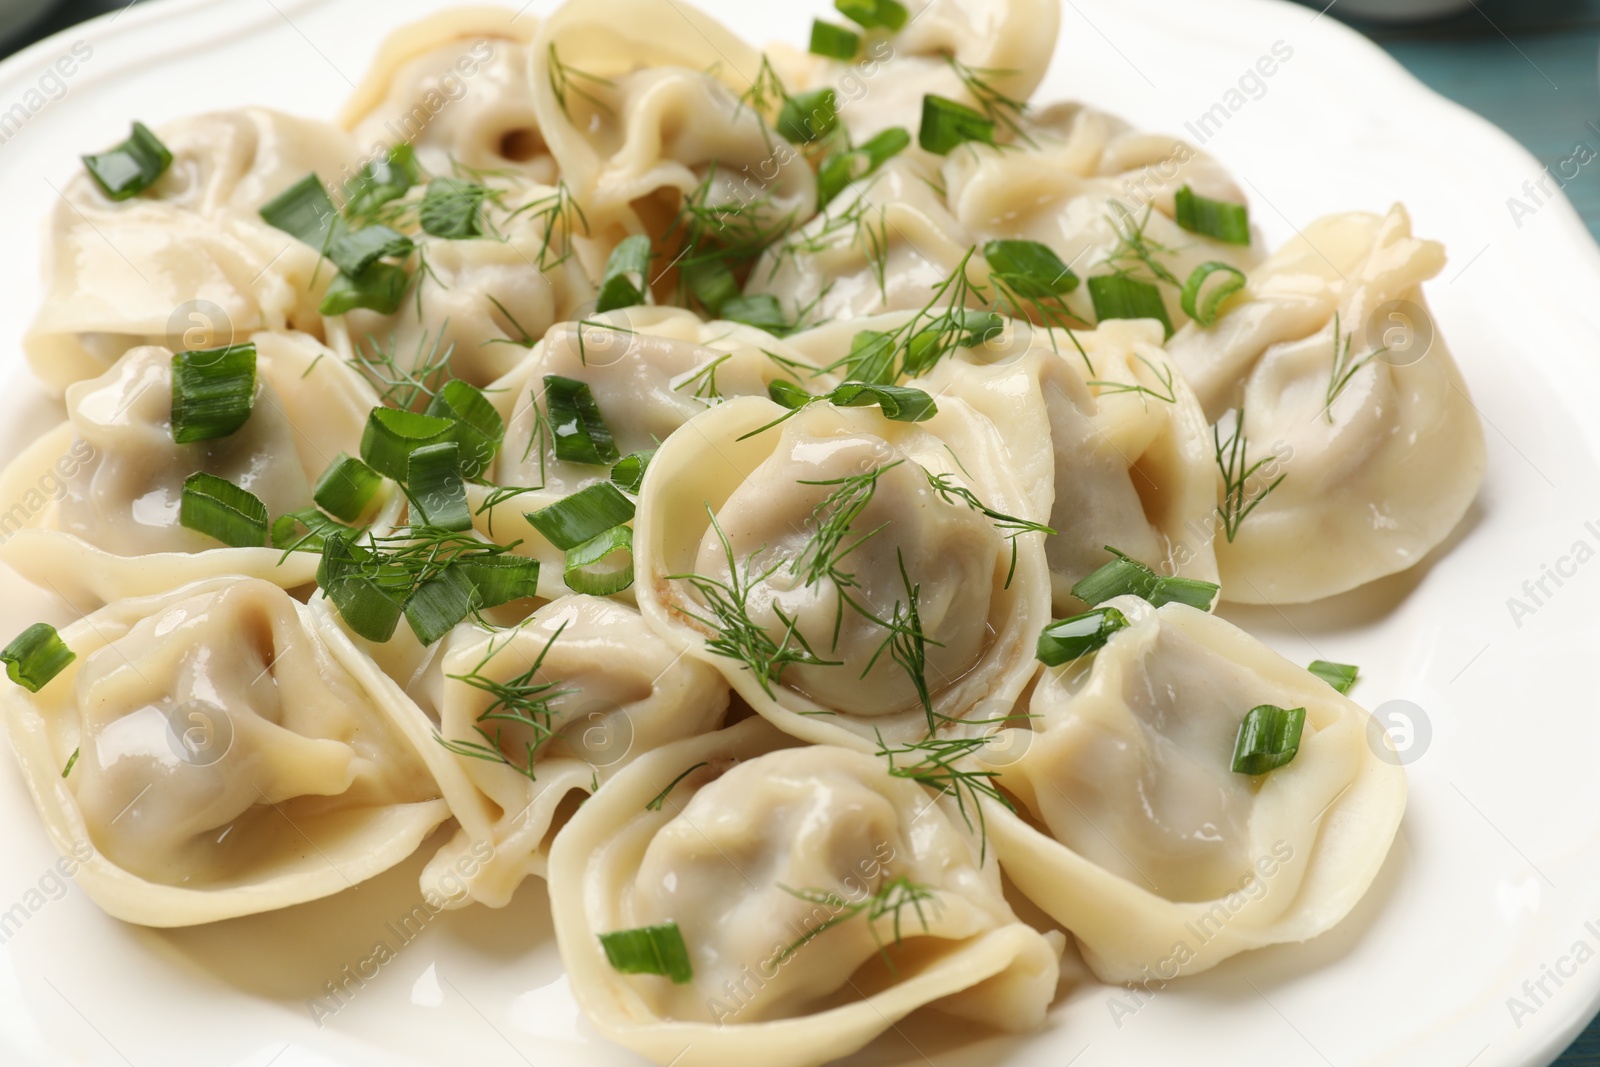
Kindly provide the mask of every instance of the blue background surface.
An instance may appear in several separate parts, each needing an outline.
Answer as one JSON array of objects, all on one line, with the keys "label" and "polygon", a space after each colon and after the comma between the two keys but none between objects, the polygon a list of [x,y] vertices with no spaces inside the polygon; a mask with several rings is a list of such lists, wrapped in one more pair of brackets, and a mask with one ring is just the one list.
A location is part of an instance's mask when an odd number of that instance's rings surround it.
[{"label": "blue background surface", "polygon": [[[1555,169],[1581,145],[1600,156],[1600,0],[1475,0],[1472,10],[1445,20],[1405,26],[1348,19],[1349,23],[1375,39],[1430,87],[1488,118],[1511,134],[1547,166]],[[130,0],[66,0],[23,35],[0,44],[0,54],[85,19],[127,6]],[[1584,168],[1564,189],[1595,236],[1600,237],[1600,168]],[[1592,1025],[1558,1062],[1557,1067],[1600,1067],[1600,1025]],[[1334,1],[1327,14],[1341,17],[1339,1]],[[1317,0],[1311,5],[1321,9],[1327,0]]]}]

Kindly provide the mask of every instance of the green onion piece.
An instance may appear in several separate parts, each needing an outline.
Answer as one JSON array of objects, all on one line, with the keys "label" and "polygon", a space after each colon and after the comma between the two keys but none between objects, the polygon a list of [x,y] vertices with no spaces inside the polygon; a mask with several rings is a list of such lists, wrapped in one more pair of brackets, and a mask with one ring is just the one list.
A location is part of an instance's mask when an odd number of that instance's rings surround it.
[{"label": "green onion piece", "polygon": [[606,597],[632,586],[634,576],[631,527],[618,525],[566,552],[564,582],[573,592]]},{"label": "green onion piece", "polygon": [[777,119],[776,131],[791,143],[800,144],[819,140],[832,132],[838,125],[838,110],[836,93],[833,88],[825,88],[794,94],[786,99]]},{"label": "green onion piece", "polygon": [[675,921],[663,924],[601,934],[599,939],[610,965],[619,973],[667,976],[675,984],[688,984],[693,978],[692,964],[680,930]]},{"label": "green onion piece", "polygon": [[[323,552],[325,548],[327,535],[336,533],[349,532],[349,528],[330,519],[317,508],[311,507],[282,515],[273,521],[270,533],[270,540],[273,547],[283,551]],[[302,528],[307,532],[301,533]]]},{"label": "green onion piece", "polygon": [[853,60],[859,51],[861,42],[860,36],[853,31],[821,20],[814,20],[809,45],[809,51],[814,54],[847,62]]},{"label": "green onion piece", "polygon": [[635,452],[624,457],[612,468],[611,477],[612,482],[627,493],[637,495],[642,485],[643,478],[656,450],[652,449]]},{"label": "green onion piece", "polygon": [[937,414],[937,407],[933,398],[923,390],[902,386],[869,384],[856,382],[846,382],[825,396],[829,403],[839,407],[879,406],[884,416],[892,421],[919,422],[927,420]]},{"label": "green onion piece", "polygon": [[372,554],[355,543],[356,532],[333,532],[326,537],[316,579],[351,630],[369,641],[386,642],[392,637],[402,613],[402,606],[362,570]]},{"label": "green onion piece", "polygon": [[337,211],[320,179],[313,173],[304,177],[260,209],[261,218],[274,227],[321,251],[328,247],[338,222]]},{"label": "green onion piece", "polygon": [[1324,681],[1341,694],[1347,695],[1357,681],[1359,670],[1358,666],[1315,659],[1307,668],[1309,672]]},{"label": "green onion piece", "polygon": [[248,420],[252,412],[256,389],[257,352],[253,342],[209,350],[180,352],[173,355],[171,373],[171,431],[175,443],[186,444],[222,438],[237,432]]},{"label": "green onion piece", "polygon": [[1088,286],[1097,319],[1103,321],[1114,319],[1154,319],[1162,324],[1167,338],[1174,332],[1160,292],[1155,285],[1121,274],[1090,276]]},{"label": "green onion piece", "polygon": [[895,0],[835,0],[835,6],[838,11],[865,29],[883,28],[897,33],[907,22],[908,12],[905,6]]},{"label": "green onion piece", "polygon": [[1037,643],[1036,658],[1048,666],[1060,666],[1097,651],[1104,646],[1115,633],[1129,626],[1128,620],[1119,610],[1109,607],[1101,607],[1086,613],[1052,623],[1042,631]]},{"label": "green onion piece", "polygon": [[544,377],[547,413],[552,428],[556,458],[565,461],[597,465],[609,465],[621,458],[613,437],[601,414],[587,383],[555,375],[548,375]]},{"label": "green onion piece", "polygon": [[321,314],[329,316],[342,315],[362,307],[388,316],[399,310],[409,286],[410,277],[402,267],[382,262],[374,262],[360,275],[353,277],[342,272],[336,276],[319,308]]},{"label": "green onion piece", "polygon": [[368,215],[385,204],[402,197],[420,180],[420,173],[411,144],[403,142],[392,147],[385,156],[367,163],[356,176],[346,183],[345,215],[353,217]]},{"label": "green onion piece", "polygon": [[601,482],[589,486],[553,504],[534,512],[524,514],[527,521],[559,549],[570,550],[596,538],[602,533],[631,520],[635,512],[635,505],[610,482]]},{"label": "green onion piece", "polygon": [[480,608],[492,608],[517,600],[535,596],[538,590],[539,560],[505,554],[457,560],[451,564],[451,568],[472,584],[476,591],[476,602]]},{"label": "green onion piece", "polygon": [[1236,245],[1249,245],[1251,241],[1248,209],[1245,205],[1207,198],[1197,194],[1186,184],[1175,193],[1176,221],[1182,229]]},{"label": "green onion piece", "polygon": [[472,528],[471,512],[466,496],[459,458],[461,446],[453,440],[417,448],[410,453],[406,489],[408,498],[421,515],[422,524],[440,529],[459,532]]},{"label": "green onion piece", "polygon": [[38,692],[75,660],[76,654],[65,644],[54,627],[44,623],[37,623],[28,627],[0,652],[0,661],[4,662],[7,675],[12,682],[32,692]]},{"label": "green onion piece", "polygon": [[987,243],[983,251],[992,273],[1020,296],[1027,299],[1040,300],[1071,293],[1079,284],[1079,279],[1051,248],[1039,242],[1028,240],[995,240]]},{"label": "green onion piece", "polygon": [[231,547],[243,548],[263,546],[268,534],[268,512],[262,501],[250,492],[222,478],[203,472],[198,472],[185,479],[180,500],[179,519],[182,526],[207,535]]},{"label": "green onion piece", "polygon": [[1306,708],[1284,709],[1271,704],[1254,707],[1245,717],[1238,732],[1231,768],[1234,773],[1249,775],[1261,775],[1288,764],[1297,754],[1306,715]]},{"label": "green onion piece", "polygon": [[[1216,320],[1222,303],[1230,296],[1245,287],[1247,277],[1240,271],[1230,265],[1216,261],[1209,261],[1195,268],[1186,281],[1181,293],[1180,302],[1184,312],[1203,326],[1211,326]],[[1228,275],[1201,299],[1201,289],[1208,277],[1219,271]]]},{"label": "green onion piece", "polygon": [[867,382],[888,382],[893,372],[893,358],[896,348],[892,335],[877,331],[865,330],[854,334],[847,362],[850,379]]},{"label": "green onion piece", "polygon": [[645,303],[648,273],[652,254],[651,240],[647,235],[637,234],[624,239],[612,252],[608,258],[599,290],[596,311],[602,313]]},{"label": "green onion piece", "polygon": [[993,144],[996,130],[995,121],[970,107],[944,97],[930,94],[924,96],[919,142],[923,149],[939,155],[945,155],[962,143],[973,142]]},{"label": "green onion piece", "polygon": [[681,269],[686,283],[695,297],[712,317],[719,317],[725,303],[740,296],[738,284],[729,265],[721,259],[700,259],[684,264]]},{"label": "green onion piece", "polygon": [[1116,557],[1072,586],[1071,594],[1093,607],[1120,595],[1135,595],[1158,607],[1171,603],[1181,603],[1202,610],[1209,610],[1221,587],[1216,584],[1193,579],[1157,575],[1151,568],[1110,546],[1104,547]]},{"label": "green onion piece", "polygon": [[165,145],[142,123],[134,122],[128,139],[106,152],[81,157],[86,169],[105,194],[114,201],[125,201],[153,185],[170,166],[173,157]]},{"label": "green onion piece", "polygon": [[480,211],[489,191],[482,185],[454,178],[436,178],[428,185],[420,210],[420,222],[424,231],[434,236],[449,239],[468,239],[482,236]]},{"label": "green onion piece", "polygon": [[796,411],[820,399],[797,384],[781,379],[776,379],[768,384],[768,392],[770,399],[789,410]]},{"label": "green onion piece", "polygon": [[347,275],[353,278],[357,277],[382,258],[402,258],[410,255],[414,248],[414,243],[410,238],[386,226],[374,225],[359,230],[342,232],[332,240],[327,256]]},{"label": "green onion piece", "polygon": [[455,437],[461,446],[461,470],[466,478],[475,478],[489,467],[503,442],[505,430],[503,418],[479,388],[456,378],[444,384],[426,408],[426,415],[453,420],[457,425]]},{"label": "green onion piece", "polygon": [[454,566],[448,566],[436,576],[423,583],[407,600],[403,610],[408,623],[419,642],[425,646],[433,644],[466,618],[478,606],[476,586]]},{"label": "green onion piece", "polygon": [[727,321],[736,322],[755,327],[777,335],[788,332],[790,326],[776,296],[769,294],[756,294],[748,296],[736,296],[724,302],[720,308],[719,317]]},{"label": "green onion piece", "polygon": [[404,483],[409,476],[410,456],[416,449],[456,439],[456,423],[452,420],[413,412],[387,408],[375,408],[370,412],[361,443],[361,459],[380,474]]},{"label": "green onion piece", "polygon": [[911,143],[911,136],[904,128],[895,127],[882,131],[857,148],[832,154],[825,159],[818,169],[819,210],[825,207],[850,184],[872,174],[888,160],[902,151]]},{"label": "green onion piece", "polygon": [[350,522],[356,522],[366,510],[381,487],[383,476],[362,461],[341,452],[320,477],[313,492],[313,500],[321,508],[337,518]]}]

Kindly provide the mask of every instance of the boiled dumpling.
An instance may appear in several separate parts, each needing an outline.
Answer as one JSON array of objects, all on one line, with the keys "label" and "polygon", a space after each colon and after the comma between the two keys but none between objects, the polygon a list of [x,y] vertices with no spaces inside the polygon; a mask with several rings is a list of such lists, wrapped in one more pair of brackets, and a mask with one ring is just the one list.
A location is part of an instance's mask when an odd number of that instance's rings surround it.
[{"label": "boiled dumpling", "polygon": [[[1009,754],[998,783],[1018,800],[1026,818],[987,800],[989,837],[1016,886],[1078,938],[1090,966],[1106,982],[1163,980],[1204,970],[1241,950],[1313,937],[1338,923],[1363,895],[1381,867],[1404,811],[1405,775],[1365,710],[1222,619],[1180,604],[1156,608],[1126,595],[1106,602],[1129,623],[1091,658],[1043,672],[1028,706],[1030,725],[993,750]],[[1247,713],[1261,704],[1306,711],[1298,751],[1288,763],[1259,776],[1231,770],[1236,738]]]},{"label": "boiled dumpling", "polygon": [[281,908],[345,890],[405,859],[449,813],[428,770],[395,718],[405,711],[362,683],[331,656],[309,611],[275,586],[256,580],[224,577],[155,596],[117,602],[60,632],[78,658],[36,695],[7,685],[4,696],[8,726],[36,804],[57,847],[64,851],[86,842],[95,852],[76,878],[79,884],[108,914],[152,927],[190,925]]},{"label": "boiled dumpling", "polygon": [[[1042,935],[1017,920],[1002,895],[998,872],[956,814],[868,754],[832,747],[778,748],[785,740],[762,721],[750,720],[731,730],[669,746],[639,760],[584,804],[556,841],[551,858],[551,898],[559,947],[577,1000],[601,1032],[657,1063],[694,1067],[758,1061],[778,1067],[810,1067],[850,1054],[916,1008],[928,1006],[1013,1031],[1037,1028],[1055,992],[1059,973],[1060,935]],[[670,923],[686,950],[687,980],[621,974],[609,964],[600,936]]]}]

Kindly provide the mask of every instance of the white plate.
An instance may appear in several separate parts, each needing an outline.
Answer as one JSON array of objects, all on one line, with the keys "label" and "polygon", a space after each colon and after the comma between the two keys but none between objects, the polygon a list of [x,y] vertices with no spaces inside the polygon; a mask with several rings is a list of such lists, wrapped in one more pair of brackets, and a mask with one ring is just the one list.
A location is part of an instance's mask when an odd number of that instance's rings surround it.
[{"label": "white plate", "polygon": [[[1371,708],[1401,698],[1423,708],[1433,738],[1411,767],[1412,798],[1396,848],[1368,897],[1341,927],[1309,944],[1260,951],[1156,993],[1134,1013],[1128,993],[1086,983],[1062,998],[1045,1033],[1012,1040],[916,1016],[862,1055],[860,1062],[1100,1067],[1115,1064],[1515,1067],[1550,1062],[1600,1004],[1600,868],[1600,740],[1593,708],[1600,619],[1589,603],[1600,588],[1600,562],[1588,560],[1518,625],[1506,603],[1581,542],[1600,549],[1600,362],[1600,253],[1565,199],[1546,203],[1517,225],[1506,204],[1541,167],[1499,130],[1427,91],[1366,40],[1305,8],[1257,0],[1067,0],[1056,65],[1038,98],[1084,97],[1148,128],[1184,132],[1279,40],[1294,54],[1205,144],[1245,180],[1271,245],[1321,213],[1409,204],[1419,233],[1446,241],[1453,261],[1427,290],[1485,419],[1490,461],[1483,495],[1447,548],[1407,575],[1313,608],[1226,613],[1300,662],[1319,656],[1363,665],[1357,697]],[[0,1064],[291,1067],[636,1063],[580,1020],[552,943],[543,886],[531,882],[508,910],[449,913],[431,921],[362,987],[347,979],[417,904],[417,861],[334,899],[269,916],[168,933],[114,923],[73,888],[54,901],[37,892],[54,860],[12,762],[0,766],[0,964]],[[389,27],[447,4],[442,0],[164,0],[70,31],[0,64],[0,108],[21,99],[76,39],[94,54],[0,151],[1,349],[12,360],[0,406],[0,456],[61,417],[27,380],[16,344],[38,301],[38,228],[80,153],[121,139],[131,117],[154,123],[205,109],[257,104],[331,117]],[[764,11],[747,0],[708,0],[704,5],[750,39],[801,41],[821,0]],[[40,618],[66,620],[64,610],[9,579],[4,633]],[[317,1025],[307,1000],[347,980],[349,1004]],[[1521,985],[1543,979],[1549,995],[1536,1006]],[[1573,972],[1558,989],[1546,967]],[[1512,995],[1531,1009],[1513,1019]]]}]

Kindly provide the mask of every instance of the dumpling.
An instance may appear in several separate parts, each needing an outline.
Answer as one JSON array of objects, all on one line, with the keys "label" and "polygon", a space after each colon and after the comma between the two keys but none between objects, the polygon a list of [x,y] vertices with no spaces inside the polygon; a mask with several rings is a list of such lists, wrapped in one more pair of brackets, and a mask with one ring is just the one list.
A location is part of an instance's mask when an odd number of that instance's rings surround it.
[{"label": "dumpling", "polygon": [[403,861],[449,814],[430,773],[394,718],[404,710],[363,684],[331,656],[309,611],[273,584],[232,576],[198,583],[150,598],[120,601],[62,630],[61,637],[78,658],[36,695],[8,685],[3,698],[8,726],[31,794],[58,850],[93,849],[76,880],[98,905],[118,919],[150,926],[192,925],[286,907],[345,890]]},{"label": "dumpling", "polygon": [[1218,477],[1209,430],[1197,402],[1161,346],[1161,326],[1151,320],[1109,320],[1093,331],[1031,331],[1020,325],[1012,336],[978,348],[957,351],[917,384],[934,396],[956,395],[986,415],[1004,437],[1023,484],[1030,488],[1036,517],[1055,531],[1044,538],[1056,615],[1084,610],[1070,589],[1110,559],[1109,545],[1165,574],[1216,582],[1217,570],[1212,544]]},{"label": "dumpling", "polygon": [[[1420,285],[1443,268],[1442,246],[1412,237],[1409,215],[1398,204],[1385,216],[1347,213],[1315,222],[1251,275],[1247,291],[1210,329],[1191,325],[1171,341],[1170,352],[1218,429],[1218,444],[1238,446],[1233,482],[1242,486],[1223,510],[1233,515],[1253,506],[1244,521],[1226,525],[1215,545],[1225,598],[1246,603],[1299,603],[1330,596],[1411,567],[1449,535],[1475,498],[1485,470],[1485,449],[1478,417],[1456,363],[1428,314]],[[1243,479],[1243,472],[1270,453],[1281,457],[1282,482]]]},{"label": "dumpling", "polygon": [[635,590],[650,623],[723,672],[743,698],[787,733],[809,741],[868,748],[876,737],[910,741],[953,723],[994,718],[989,709],[1009,709],[1033,672],[1033,644],[1050,606],[1039,528],[1024,519],[1030,501],[1009,470],[1005,450],[992,426],[957,398],[942,397],[937,415],[917,425],[891,421],[876,410],[813,403],[770,429],[787,411],[760,397],[733,400],[696,417],[662,446],[645,475],[635,526]]},{"label": "dumpling", "polygon": [[356,153],[347,135],[332,125],[253,108],[184,119],[161,128],[157,134],[174,156],[169,170],[144,194],[113,203],[86,173],[70,182],[52,216],[43,269],[47,296],[23,343],[31,367],[48,388],[58,395],[73,383],[99,376],[129,348],[146,344],[196,348],[222,347],[263,329],[303,331],[323,337],[319,306],[332,277],[315,251],[263,222],[258,209],[312,170],[333,175],[349,169]]},{"label": "dumpling", "polygon": [[[1106,602],[1128,622],[1090,659],[1043,671],[1029,704],[1030,725],[993,750],[1022,756],[1000,768],[999,785],[1019,800],[1024,816],[986,799],[988,833],[1004,870],[1020,890],[1076,936],[1092,969],[1106,982],[1165,980],[1202,971],[1243,950],[1315,937],[1340,921],[1364,894],[1384,861],[1404,811],[1405,776],[1367,712],[1323,682],[1221,619],[1179,603],[1156,608],[1128,595]],[[1305,710],[1297,752],[1288,763],[1259,776],[1233,772],[1232,757],[1245,714],[1262,705]]]},{"label": "dumpling", "polygon": [[[635,762],[580,808],[552,848],[550,890],[557,939],[573,991],[589,1019],[603,1034],[655,1062],[690,1067],[759,1061],[777,1067],[811,1067],[849,1054],[924,1005],[1009,1030],[1037,1029],[1057,988],[1061,943],[1020,923],[1002,896],[998,870],[957,816],[911,781],[890,776],[882,762],[862,753],[828,746],[781,748],[786,740],[758,719],[732,729],[668,746]],[[622,973],[610,963],[601,937],[651,926],[683,946],[682,970],[674,978]]]},{"label": "dumpling", "polygon": [[73,603],[101,602],[162,592],[190,581],[227,574],[264,578],[289,589],[312,581],[317,558],[299,552],[290,556],[270,547],[234,548],[179,524],[179,509],[185,479],[199,471],[219,476],[256,495],[266,506],[269,519],[311,506],[311,487],[341,452],[357,456],[367,415],[378,401],[363,381],[320,343],[303,334],[257,333],[251,340],[257,350],[257,394],[245,426],[229,436],[197,443],[175,444],[171,429],[173,352],[156,346],[132,349],[99,377],[73,385],[67,392],[68,420],[26,449],[0,477],[0,492],[20,503],[0,518],[0,561]]}]

